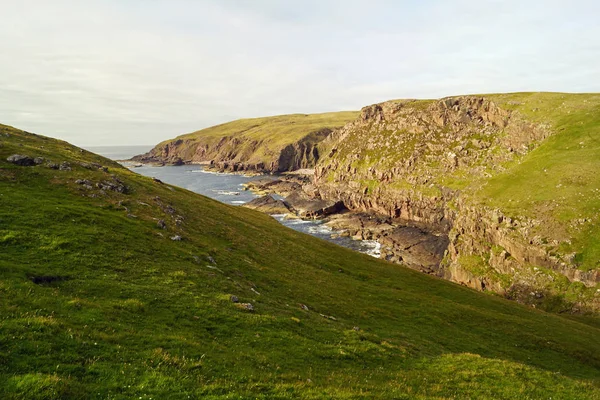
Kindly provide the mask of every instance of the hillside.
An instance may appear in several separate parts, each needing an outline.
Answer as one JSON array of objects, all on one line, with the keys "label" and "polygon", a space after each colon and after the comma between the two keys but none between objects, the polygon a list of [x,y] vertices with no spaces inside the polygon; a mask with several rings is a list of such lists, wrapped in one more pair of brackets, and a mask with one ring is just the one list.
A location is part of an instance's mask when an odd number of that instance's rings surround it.
[{"label": "hillside", "polygon": [[418,399],[465,398],[518,398],[593,399],[600,397],[600,325],[596,319],[572,316],[568,318],[537,311],[396,265],[353,252],[282,227],[272,218],[251,210],[229,206],[130,172],[113,162],[59,141],[0,125],[0,397],[8,399],[133,398],[395,398]]},{"label": "hillside", "polygon": [[134,160],[147,163],[169,164],[190,163],[208,163],[217,169],[223,171],[248,171],[280,172],[313,167],[320,156],[320,144],[331,132],[333,128],[340,127],[357,117],[358,112],[335,112],[320,114],[298,114],[238,120],[208,128],[159,143],[149,153],[134,157]]},{"label": "hillside", "polygon": [[363,108],[360,118],[333,133],[323,145],[326,150],[315,171],[315,182],[322,198],[342,201],[350,210],[377,213],[392,220],[395,227],[382,234],[367,228],[360,233],[367,238],[375,234],[384,245],[384,258],[482,290],[491,290],[507,297],[555,311],[600,311],[600,173],[600,94],[515,93],[452,97],[439,100],[396,100]]}]

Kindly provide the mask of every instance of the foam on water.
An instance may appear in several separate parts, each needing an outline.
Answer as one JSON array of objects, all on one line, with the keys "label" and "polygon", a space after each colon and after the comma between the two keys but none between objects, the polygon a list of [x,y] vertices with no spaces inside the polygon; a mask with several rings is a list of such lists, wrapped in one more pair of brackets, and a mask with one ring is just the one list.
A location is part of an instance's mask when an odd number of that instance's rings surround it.
[{"label": "foam on water", "polygon": [[381,256],[381,244],[378,242],[374,240],[365,240],[360,243],[364,246],[365,250],[366,251],[362,251],[367,254],[376,258],[380,258]]}]

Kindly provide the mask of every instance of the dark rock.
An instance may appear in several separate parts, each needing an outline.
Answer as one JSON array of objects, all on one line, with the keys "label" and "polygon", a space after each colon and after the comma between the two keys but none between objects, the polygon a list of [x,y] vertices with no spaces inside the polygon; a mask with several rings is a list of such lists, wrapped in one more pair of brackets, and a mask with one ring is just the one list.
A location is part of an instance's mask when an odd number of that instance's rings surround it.
[{"label": "dark rock", "polygon": [[70,277],[66,276],[56,276],[49,275],[45,276],[30,276],[29,278],[33,283],[38,284],[46,284],[55,282],[64,281],[70,279]]},{"label": "dark rock", "polygon": [[49,168],[52,169],[57,170],[59,169],[59,165],[55,163],[51,162],[49,162],[45,165]]},{"label": "dark rock", "polygon": [[234,303],[238,303],[239,302],[239,298],[237,296],[233,295],[230,296],[230,301]]},{"label": "dark rock", "polygon": [[158,183],[163,184],[163,183],[160,179],[153,177],[152,179],[153,181]]},{"label": "dark rock", "polygon": [[245,207],[263,212],[269,214],[285,214],[290,211],[289,207],[287,203],[281,200],[276,200],[270,195],[265,195],[265,196],[257,198],[243,205]]},{"label": "dark rock", "polygon": [[59,167],[59,170],[64,171],[72,171],[71,164],[65,161],[61,163]]},{"label": "dark rock", "polygon": [[165,229],[166,228],[166,224],[165,221],[161,219],[157,222],[157,226],[161,229]]},{"label": "dark rock", "polygon": [[322,217],[342,211],[345,207],[342,201],[317,199],[309,197],[306,193],[300,191],[293,193],[289,196],[285,198],[285,201],[297,215],[303,218],[315,218]]},{"label": "dark rock", "polygon": [[20,166],[31,166],[35,165],[34,159],[25,155],[15,154],[8,157],[7,161]]}]

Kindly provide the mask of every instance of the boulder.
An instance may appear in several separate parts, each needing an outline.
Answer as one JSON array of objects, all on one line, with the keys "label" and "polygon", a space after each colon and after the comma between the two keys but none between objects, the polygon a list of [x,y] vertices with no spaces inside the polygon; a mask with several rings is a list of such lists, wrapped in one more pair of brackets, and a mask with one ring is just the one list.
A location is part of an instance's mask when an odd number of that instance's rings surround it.
[{"label": "boulder", "polygon": [[285,198],[285,202],[295,211],[297,215],[303,218],[317,218],[322,217],[342,211],[345,208],[343,202],[332,200],[325,200],[318,198],[312,198],[302,191],[297,191]]},{"label": "boulder", "polygon": [[257,198],[248,203],[247,203],[242,206],[252,209],[257,210],[269,214],[286,214],[290,212],[289,205],[285,202],[281,200],[276,200],[270,195],[265,195],[265,196]]},{"label": "boulder", "polygon": [[29,156],[17,154],[15,154],[8,157],[7,161],[20,166],[32,166],[36,164],[33,158],[29,157]]}]

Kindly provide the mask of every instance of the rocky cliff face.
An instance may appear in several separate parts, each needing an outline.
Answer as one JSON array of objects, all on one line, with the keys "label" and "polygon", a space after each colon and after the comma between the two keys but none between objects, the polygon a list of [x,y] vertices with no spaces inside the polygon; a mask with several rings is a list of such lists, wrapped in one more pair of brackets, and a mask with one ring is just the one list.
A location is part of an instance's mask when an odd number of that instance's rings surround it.
[{"label": "rocky cliff face", "polygon": [[[319,145],[332,131],[326,128],[308,134],[299,140],[286,145],[266,148],[262,141],[252,140],[243,137],[229,136],[222,137],[217,140],[188,139],[179,139],[160,144],[147,153],[133,158],[134,161],[167,165],[178,165],[188,163],[201,163],[208,164],[220,171],[232,172],[241,171],[274,172],[281,172],[314,167],[320,156]],[[261,160],[255,154],[259,151],[266,154]]]},{"label": "rocky cliff face", "polygon": [[[535,228],[541,221],[523,217],[507,217],[501,210],[488,208],[474,195],[490,176],[503,171],[508,162],[516,162],[552,133],[548,126],[529,122],[516,113],[501,108],[486,98],[469,96],[430,101],[392,101],[363,108],[359,119],[334,132],[324,143],[328,153],[316,166],[314,182],[323,199],[340,199],[350,211],[373,212],[391,219],[397,227],[419,224],[420,234],[412,231],[380,238],[384,258],[481,290],[491,290],[527,303],[541,304],[556,295],[556,282],[566,279],[591,287],[600,282],[598,271],[583,272],[573,262],[572,255],[552,253],[566,238],[540,238],[535,235]],[[410,252],[411,244],[418,236],[424,243],[434,238],[421,260]],[[600,302],[596,299],[589,302],[573,302],[580,309],[599,309]],[[432,266],[431,255],[443,253]],[[569,306],[555,304],[557,308]]]}]

